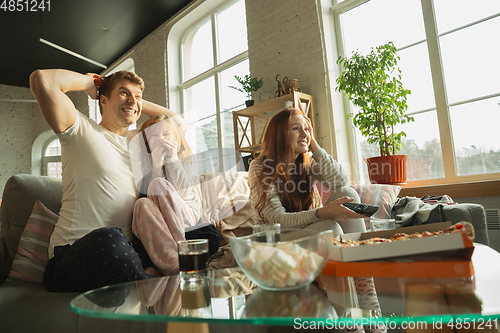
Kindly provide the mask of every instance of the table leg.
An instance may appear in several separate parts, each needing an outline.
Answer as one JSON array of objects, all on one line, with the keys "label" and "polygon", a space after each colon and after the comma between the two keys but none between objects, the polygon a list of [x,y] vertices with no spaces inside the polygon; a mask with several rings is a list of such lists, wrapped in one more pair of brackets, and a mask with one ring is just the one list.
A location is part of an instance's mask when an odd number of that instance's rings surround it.
[{"label": "table leg", "polygon": [[167,328],[167,333],[180,333],[178,332],[187,333],[209,333],[208,323],[197,323],[175,322],[169,322]]},{"label": "table leg", "polygon": [[[436,314],[436,320],[438,320],[440,314],[445,314],[450,312],[443,288],[436,283],[428,281],[416,281],[407,283],[405,287],[405,315],[410,317],[424,314],[429,315]],[[429,323],[423,327],[406,328],[405,333],[421,332],[430,333],[454,333],[453,329],[441,323]],[[419,323],[415,322],[416,326]]]}]

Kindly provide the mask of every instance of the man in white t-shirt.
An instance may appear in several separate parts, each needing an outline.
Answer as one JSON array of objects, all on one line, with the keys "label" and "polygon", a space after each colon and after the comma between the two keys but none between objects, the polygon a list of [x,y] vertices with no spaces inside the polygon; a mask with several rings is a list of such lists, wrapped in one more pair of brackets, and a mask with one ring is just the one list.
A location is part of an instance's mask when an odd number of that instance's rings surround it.
[{"label": "man in white t-shirt", "polygon": [[[130,140],[138,131],[128,131],[129,126],[135,123],[143,113],[149,116],[165,114],[174,118],[181,127],[185,129],[185,122],[173,112],[163,107],[143,100],[144,82],[133,72],[121,71],[103,79],[96,74],[81,74],[65,70],[37,70],[30,75],[31,91],[37,100],[44,118],[57,135],[61,143],[61,155],[63,167],[63,193],[61,211],[50,241],[49,254],[50,260],[45,272],[45,285],[49,291],[83,291],[111,284],[140,279],[148,278],[138,254],[131,245],[132,236],[131,225],[133,207],[138,195],[134,182],[128,147]],[[69,91],[85,91],[92,99],[99,99],[102,116],[102,121],[98,124],[78,111],[65,93]]]}]

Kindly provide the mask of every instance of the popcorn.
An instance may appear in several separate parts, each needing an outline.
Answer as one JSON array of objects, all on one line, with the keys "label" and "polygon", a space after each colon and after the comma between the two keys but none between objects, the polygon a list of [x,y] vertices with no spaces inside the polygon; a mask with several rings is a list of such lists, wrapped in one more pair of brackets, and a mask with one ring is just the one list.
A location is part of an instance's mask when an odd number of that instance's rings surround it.
[{"label": "popcorn", "polygon": [[306,256],[303,257],[302,262],[302,267],[310,274],[311,274],[317,270],[319,265],[321,265],[323,259],[324,258],[314,252],[312,252]]},{"label": "popcorn", "polygon": [[255,260],[253,265],[251,266],[251,270],[258,273],[258,274],[262,275],[264,273],[264,269],[263,267],[264,261],[262,259],[258,259],[256,260]]},{"label": "popcorn", "polygon": [[274,280],[275,282],[274,286],[277,287],[282,288],[286,286],[283,280]]},{"label": "popcorn", "polygon": [[289,275],[287,280],[286,281],[286,285],[290,286],[294,286],[295,285],[299,282],[300,278],[300,273],[296,271],[292,271]]},{"label": "popcorn", "polygon": [[280,268],[283,271],[287,273],[291,271],[292,269],[296,267],[297,263],[296,262],[292,257],[282,250],[278,249],[273,255],[270,260],[271,260],[273,264]]},{"label": "popcorn", "polygon": [[243,263],[247,269],[251,269],[255,262],[255,256],[248,255],[244,260]]},{"label": "popcorn", "polygon": [[268,275],[270,275],[274,273],[274,271],[278,268],[269,260],[265,260],[263,264],[263,268]]},{"label": "popcorn", "polygon": [[271,278],[275,279],[273,280],[281,281],[285,280],[288,274],[279,269],[277,269],[271,274]]},{"label": "popcorn", "polygon": [[279,243],[274,246],[270,244],[260,244],[251,249],[243,261],[244,266],[253,274],[263,281],[267,285],[274,287],[292,287],[309,279],[311,275],[315,273],[323,263],[323,257],[314,252],[311,252],[294,243]]},{"label": "popcorn", "polygon": [[287,252],[291,255],[295,254],[299,256],[300,257],[306,254],[307,254],[308,251],[301,247],[299,245],[294,243],[291,247],[289,252]]}]

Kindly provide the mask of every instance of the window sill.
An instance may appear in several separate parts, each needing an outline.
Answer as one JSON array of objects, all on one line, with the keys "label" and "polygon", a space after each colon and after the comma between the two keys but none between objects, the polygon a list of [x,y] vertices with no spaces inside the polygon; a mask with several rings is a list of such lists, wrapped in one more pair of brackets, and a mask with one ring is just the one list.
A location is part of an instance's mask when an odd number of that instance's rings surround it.
[{"label": "window sill", "polygon": [[500,180],[495,180],[491,181],[480,181],[455,184],[435,185],[428,186],[408,187],[403,186],[399,195],[402,196],[407,196],[422,197],[426,195],[435,195],[439,196],[447,194],[452,198],[464,198],[479,197],[500,196]]}]

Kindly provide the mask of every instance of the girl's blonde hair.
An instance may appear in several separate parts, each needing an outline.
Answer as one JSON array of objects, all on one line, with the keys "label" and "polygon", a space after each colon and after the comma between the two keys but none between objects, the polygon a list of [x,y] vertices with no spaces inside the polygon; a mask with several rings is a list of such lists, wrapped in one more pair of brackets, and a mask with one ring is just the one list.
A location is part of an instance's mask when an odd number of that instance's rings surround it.
[{"label": "girl's blonde hair", "polygon": [[143,135],[143,136],[149,153],[151,150],[147,139],[146,130],[147,128],[164,121],[172,128],[172,133],[173,139],[177,142],[178,146],[177,151],[177,157],[183,160],[183,164],[187,162],[194,165],[194,157],[188,143],[177,124],[171,117],[164,115],[158,115],[151,117],[143,123],[140,129]]}]

